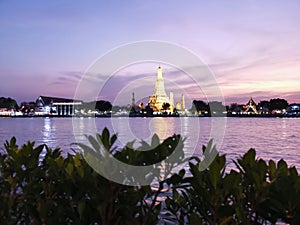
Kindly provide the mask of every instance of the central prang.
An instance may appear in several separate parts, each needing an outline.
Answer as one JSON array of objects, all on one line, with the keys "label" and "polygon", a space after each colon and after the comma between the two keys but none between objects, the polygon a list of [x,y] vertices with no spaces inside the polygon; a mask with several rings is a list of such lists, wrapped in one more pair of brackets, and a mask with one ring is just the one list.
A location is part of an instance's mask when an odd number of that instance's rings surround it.
[{"label": "central prang", "polygon": [[154,112],[159,112],[163,110],[165,111],[168,110],[171,112],[175,111],[174,110],[174,101],[173,92],[170,92],[170,98],[167,96],[165,91],[164,84],[164,80],[162,74],[162,70],[161,66],[159,66],[157,72],[157,76],[154,94],[153,95],[149,97],[148,103]]}]

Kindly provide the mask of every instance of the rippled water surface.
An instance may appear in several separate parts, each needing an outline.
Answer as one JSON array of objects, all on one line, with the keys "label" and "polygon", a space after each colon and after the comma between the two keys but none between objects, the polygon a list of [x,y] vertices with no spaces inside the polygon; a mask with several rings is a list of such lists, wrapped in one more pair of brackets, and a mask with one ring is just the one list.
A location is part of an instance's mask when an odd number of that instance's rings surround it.
[{"label": "rippled water surface", "polygon": [[[219,151],[227,154],[229,159],[234,159],[246,152],[250,148],[256,148],[258,157],[277,160],[283,158],[291,165],[295,165],[299,170],[300,166],[300,153],[299,149],[300,141],[300,118],[196,118],[192,117],[172,118],[130,118],[124,117],[120,118],[18,118],[0,118],[0,138],[1,148],[3,148],[3,143],[14,135],[17,139],[19,146],[29,140],[34,141],[38,144],[44,143],[53,148],[59,147],[66,151],[75,147],[70,145],[75,142],[85,140],[84,134],[92,134],[96,131],[101,132],[104,127],[108,127],[111,132],[118,133],[120,146],[124,145],[129,141],[142,139],[149,141],[152,135],[156,132],[162,140],[163,139],[175,133],[180,134],[186,138],[185,145],[185,151],[188,155],[200,153],[202,145],[207,143],[210,138],[218,134],[216,140]],[[217,128],[220,125],[226,125],[225,129]],[[216,122],[218,126],[212,126]],[[223,120],[220,124],[218,120]]]}]

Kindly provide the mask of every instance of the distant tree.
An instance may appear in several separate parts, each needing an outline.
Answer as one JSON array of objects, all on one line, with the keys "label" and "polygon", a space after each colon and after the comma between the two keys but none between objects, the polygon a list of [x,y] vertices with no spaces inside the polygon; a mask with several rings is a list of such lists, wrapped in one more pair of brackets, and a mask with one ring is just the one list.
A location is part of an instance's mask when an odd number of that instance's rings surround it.
[{"label": "distant tree", "polygon": [[92,105],[91,102],[84,102],[79,106],[78,107],[79,109],[87,111],[90,110],[92,110],[93,106],[92,108],[93,103]]},{"label": "distant tree", "polygon": [[287,108],[289,104],[288,103],[285,99],[275,98],[277,99],[271,99],[270,102],[270,108],[271,112],[273,110],[282,110]]},{"label": "distant tree", "polygon": [[0,100],[0,108],[12,109],[16,109],[17,110],[19,108],[17,103],[16,100],[15,100],[11,98],[9,98],[1,97]]},{"label": "distant tree", "polygon": [[263,100],[264,101],[260,101],[257,106],[257,108],[258,110],[269,111],[271,110],[271,106],[269,101]]},{"label": "distant tree", "polygon": [[227,111],[239,113],[240,112],[243,110],[243,105],[238,104],[236,103],[232,103],[228,108],[228,110]]},{"label": "distant tree", "polygon": [[112,111],[117,112],[122,110],[122,107],[117,105],[113,105],[115,106],[112,106]]},{"label": "distant tree", "polygon": [[32,101],[30,102],[21,102],[20,107],[20,109],[19,110],[24,113],[27,113],[35,111],[36,105],[36,103]]},{"label": "distant tree", "polygon": [[193,100],[192,109],[193,109],[194,107],[197,112],[198,113],[202,112],[209,111],[209,107],[208,106],[204,101],[198,100]]},{"label": "distant tree", "polygon": [[150,105],[149,103],[148,103],[145,108],[146,114],[149,116],[153,115],[153,110]]},{"label": "distant tree", "polygon": [[112,104],[108,101],[102,100],[97,101],[85,102],[78,108],[85,110],[86,111],[93,110],[97,110],[101,112],[107,111],[111,111],[112,109]]},{"label": "distant tree", "polygon": [[212,114],[222,114],[226,109],[226,107],[224,106],[222,102],[217,101],[213,101],[208,103],[209,109],[209,113]]},{"label": "distant tree", "polygon": [[99,100],[101,101],[96,101],[95,108],[96,109],[100,111],[100,112],[109,111],[112,109],[112,105],[109,101]]},{"label": "distant tree", "polygon": [[165,111],[169,109],[170,109],[170,104],[166,102],[164,102],[162,106],[162,110]]},{"label": "distant tree", "polygon": [[233,103],[227,108],[232,111],[239,106],[238,105],[237,103]]},{"label": "distant tree", "polygon": [[127,111],[131,109],[131,105],[120,106],[118,105],[113,105],[111,110],[115,112],[122,111]]}]

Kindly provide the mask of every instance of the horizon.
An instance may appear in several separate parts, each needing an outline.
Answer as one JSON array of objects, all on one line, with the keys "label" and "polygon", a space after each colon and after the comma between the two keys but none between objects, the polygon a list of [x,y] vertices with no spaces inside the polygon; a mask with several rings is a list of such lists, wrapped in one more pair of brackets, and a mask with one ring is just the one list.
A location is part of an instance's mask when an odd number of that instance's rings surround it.
[{"label": "horizon", "polygon": [[[231,106],[232,104],[243,105],[247,105],[247,104],[251,98],[257,106],[261,101],[269,101],[275,99],[281,99],[286,100],[289,105],[298,104],[296,105],[300,104],[300,103],[296,102],[290,102],[283,98],[277,97],[279,98],[275,98],[256,100],[251,97],[247,101],[243,103],[233,102],[228,102],[223,106]],[[195,101],[202,101],[207,104],[209,104],[210,103],[210,101],[203,99],[199,99],[192,99],[190,103],[188,102],[185,103],[188,105],[187,109],[191,109],[194,100]],[[107,101],[111,103],[109,100],[103,99],[93,99],[86,101],[80,100],[82,99],[77,99],[77,101],[82,101],[85,103],[87,103],[97,101]],[[136,106],[137,105],[142,101],[145,105],[144,101],[148,100],[148,98],[147,97],[140,99],[139,97],[135,102]],[[121,107],[126,107],[131,106],[131,102],[122,105],[112,104],[113,108],[114,106]],[[44,97],[60,98],[64,99],[64,98],[68,99],[68,98],[61,96],[48,96],[40,95],[36,98],[43,96]],[[36,100],[33,100],[29,101],[23,101],[17,102],[18,106],[19,106],[23,103],[29,103],[34,102],[34,104]],[[11,98],[12,100],[16,100],[9,96],[0,96],[0,98]],[[211,101],[211,102],[215,102],[216,101]]]},{"label": "horizon", "polygon": [[[69,3],[58,1],[45,2],[27,1],[16,4],[12,1],[4,1],[0,3],[0,24],[1,28],[0,43],[0,70],[2,81],[0,85],[0,96],[13,98],[18,102],[35,100],[39,95],[73,98],[76,88],[84,73],[94,61],[112,49],[125,44],[143,40],[156,40],[170,42],[192,51],[210,68],[224,96],[226,105],[233,103],[244,104],[252,97],[256,103],[274,98],[284,98],[291,104],[300,102],[300,62],[300,53],[298,43],[300,36],[299,16],[300,2],[296,1],[282,2],[261,1],[241,2],[232,0],[224,2],[191,1],[187,3],[166,1],[162,2],[146,1],[142,2],[134,1],[125,3],[121,1],[102,2],[92,1],[87,4],[83,1]],[[150,96],[154,90],[157,62],[129,65],[119,70],[112,78],[100,98],[125,105],[130,104],[132,91],[136,93],[136,98]],[[201,90],[194,87],[194,83],[173,67],[163,64],[167,94],[173,90],[176,100],[184,90],[189,99],[206,99]]]}]

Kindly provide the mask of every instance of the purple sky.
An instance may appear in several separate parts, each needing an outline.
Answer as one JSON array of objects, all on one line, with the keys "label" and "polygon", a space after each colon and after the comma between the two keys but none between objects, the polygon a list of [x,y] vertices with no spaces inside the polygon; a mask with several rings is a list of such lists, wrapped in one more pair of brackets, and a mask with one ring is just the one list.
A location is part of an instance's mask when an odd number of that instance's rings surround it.
[{"label": "purple sky", "polygon": [[[15,98],[18,102],[34,100],[40,95],[46,95],[72,98],[83,73],[97,59],[112,49],[130,42],[146,40],[158,40],[170,42],[185,47],[200,57],[205,64],[209,65],[221,89],[227,104],[234,102],[246,103],[251,96],[257,101],[278,97],[286,98],[290,103],[300,102],[300,1],[263,1],[259,0],[245,1],[130,1],[30,1],[0,0],[0,96]],[[120,70],[111,80],[108,88],[104,89],[101,97],[122,105],[130,104],[133,88],[138,99],[153,94],[157,64],[133,66]],[[176,92],[176,85],[180,84],[186,95],[193,99],[205,99],[200,90],[193,89],[193,82],[181,74],[176,76],[177,84],[171,76],[177,73],[173,68],[163,66],[167,92],[173,90],[177,99],[182,91]],[[122,94],[115,97],[122,90]]]}]

